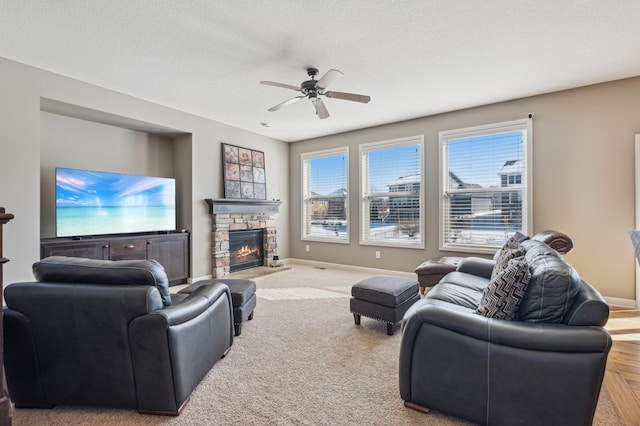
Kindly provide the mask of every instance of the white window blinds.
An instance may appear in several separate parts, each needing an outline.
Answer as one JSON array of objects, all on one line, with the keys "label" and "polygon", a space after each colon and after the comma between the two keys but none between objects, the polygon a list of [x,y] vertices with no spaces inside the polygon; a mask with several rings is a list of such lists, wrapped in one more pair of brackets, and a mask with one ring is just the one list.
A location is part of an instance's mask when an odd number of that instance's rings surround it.
[{"label": "white window blinds", "polygon": [[529,146],[531,119],[439,133],[442,170],[441,181],[442,198],[440,218],[441,226],[441,249],[477,251],[492,251],[504,244],[508,237],[516,232],[528,233],[528,220],[530,188],[529,174],[530,166]]},{"label": "white window blinds", "polygon": [[302,239],[307,240],[349,242],[348,199],[348,147],[307,153],[302,154],[303,198]]},{"label": "white window blinds", "polygon": [[423,194],[424,183],[423,160],[423,136],[417,136],[408,138],[360,145],[361,189],[360,243],[365,244],[423,248]]}]

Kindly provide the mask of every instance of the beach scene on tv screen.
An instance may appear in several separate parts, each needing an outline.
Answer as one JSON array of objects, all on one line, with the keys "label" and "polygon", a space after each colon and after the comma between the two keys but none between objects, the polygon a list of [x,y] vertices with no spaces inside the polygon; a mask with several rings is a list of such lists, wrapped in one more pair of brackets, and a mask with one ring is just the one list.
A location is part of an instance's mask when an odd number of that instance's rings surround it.
[{"label": "beach scene on tv screen", "polygon": [[161,231],[175,230],[175,180],[170,178],[152,177],[72,169],[56,168],[56,233],[58,237]]}]

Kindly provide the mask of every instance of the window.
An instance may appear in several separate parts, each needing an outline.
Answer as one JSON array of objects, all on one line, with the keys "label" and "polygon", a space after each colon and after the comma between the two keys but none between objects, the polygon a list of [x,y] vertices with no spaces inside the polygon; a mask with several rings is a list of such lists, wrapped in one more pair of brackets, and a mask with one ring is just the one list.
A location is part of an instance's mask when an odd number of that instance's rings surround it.
[{"label": "window", "polygon": [[529,216],[531,209],[531,181],[529,175],[531,168],[531,118],[509,122],[451,131],[440,132],[440,154],[442,167],[441,171],[440,248],[444,250],[491,252],[503,245],[506,240],[517,231],[527,234],[531,223]]},{"label": "window", "polygon": [[349,243],[348,224],[348,147],[335,149],[302,154],[302,173],[303,177],[302,194],[303,203],[302,214],[302,240],[328,241]]},{"label": "window", "polygon": [[422,136],[360,145],[361,196],[360,239],[361,244],[424,248],[423,215],[423,200],[424,176],[422,156],[424,142]]}]

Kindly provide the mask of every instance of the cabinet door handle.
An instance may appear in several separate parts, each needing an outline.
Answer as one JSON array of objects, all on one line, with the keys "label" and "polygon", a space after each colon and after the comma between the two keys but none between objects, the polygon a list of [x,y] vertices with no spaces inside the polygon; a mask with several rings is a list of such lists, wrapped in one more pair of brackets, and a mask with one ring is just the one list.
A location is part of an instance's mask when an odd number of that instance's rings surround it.
[{"label": "cabinet door handle", "polygon": [[128,249],[133,249],[134,247],[134,245],[133,244],[129,244],[124,247]]}]

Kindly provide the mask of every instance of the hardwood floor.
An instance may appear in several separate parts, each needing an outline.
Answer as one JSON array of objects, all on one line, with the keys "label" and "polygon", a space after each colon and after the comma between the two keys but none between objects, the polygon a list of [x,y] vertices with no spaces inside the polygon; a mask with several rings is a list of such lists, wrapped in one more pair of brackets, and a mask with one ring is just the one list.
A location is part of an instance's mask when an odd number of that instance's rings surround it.
[{"label": "hardwood floor", "polygon": [[609,391],[613,400],[623,417],[626,425],[640,425],[640,310],[625,310],[617,308],[612,308],[606,328],[611,334],[613,341],[613,345],[608,358],[604,380],[604,384]]}]

